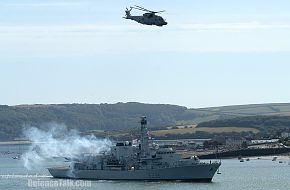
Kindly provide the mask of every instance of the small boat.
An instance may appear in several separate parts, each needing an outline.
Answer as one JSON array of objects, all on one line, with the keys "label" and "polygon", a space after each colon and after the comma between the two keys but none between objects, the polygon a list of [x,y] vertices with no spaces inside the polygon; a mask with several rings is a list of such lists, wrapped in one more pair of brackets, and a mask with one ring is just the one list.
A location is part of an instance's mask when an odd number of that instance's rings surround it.
[{"label": "small boat", "polygon": [[240,162],[244,162],[244,159],[240,159]]},{"label": "small boat", "polygon": [[220,170],[218,168],[217,173],[217,174],[221,174]]},{"label": "small boat", "polygon": [[12,159],[18,159],[19,161],[20,157],[21,156],[16,155],[18,156],[13,156]]},{"label": "small boat", "polygon": [[246,161],[250,161],[249,157],[248,159],[247,157]]},{"label": "small boat", "polygon": [[276,155],[275,157],[273,157],[272,161],[276,161],[277,159]]},{"label": "small boat", "polygon": [[279,161],[279,163],[283,163],[283,161]]}]

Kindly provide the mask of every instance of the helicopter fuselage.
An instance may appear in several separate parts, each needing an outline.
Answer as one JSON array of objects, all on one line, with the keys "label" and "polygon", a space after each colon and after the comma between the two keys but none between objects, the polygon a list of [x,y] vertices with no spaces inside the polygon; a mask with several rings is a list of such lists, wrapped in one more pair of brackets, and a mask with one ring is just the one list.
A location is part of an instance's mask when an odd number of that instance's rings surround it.
[{"label": "helicopter fuselage", "polygon": [[160,27],[168,24],[167,23],[161,16],[154,15],[156,14],[149,13],[145,13],[145,14],[142,15],[144,16],[134,16],[128,15],[124,18],[129,19],[130,19],[142,24],[147,25],[153,25],[160,26]]}]

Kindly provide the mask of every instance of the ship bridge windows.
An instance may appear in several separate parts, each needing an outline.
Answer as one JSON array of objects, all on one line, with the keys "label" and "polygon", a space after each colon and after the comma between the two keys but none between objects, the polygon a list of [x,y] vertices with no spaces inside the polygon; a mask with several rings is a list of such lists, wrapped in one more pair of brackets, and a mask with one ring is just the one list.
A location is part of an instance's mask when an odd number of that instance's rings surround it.
[{"label": "ship bridge windows", "polygon": [[125,142],[118,142],[117,141],[116,146],[132,146],[132,142],[127,141]]},{"label": "ship bridge windows", "polygon": [[174,154],[176,152],[172,151],[167,151],[169,152],[157,152],[157,154]]},{"label": "ship bridge windows", "polygon": [[122,143],[118,142],[117,144],[116,142],[116,146],[124,146],[124,143]]}]

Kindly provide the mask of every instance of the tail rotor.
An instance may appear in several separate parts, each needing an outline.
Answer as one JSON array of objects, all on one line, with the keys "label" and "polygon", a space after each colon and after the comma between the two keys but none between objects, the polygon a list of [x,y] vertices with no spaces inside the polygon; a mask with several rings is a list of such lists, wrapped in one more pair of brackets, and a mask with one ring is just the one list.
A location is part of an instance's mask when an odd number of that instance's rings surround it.
[{"label": "tail rotor", "polygon": [[131,16],[131,13],[130,12],[132,11],[132,7],[131,6],[129,10],[126,6],[125,17],[123,18],[127,18]]}]

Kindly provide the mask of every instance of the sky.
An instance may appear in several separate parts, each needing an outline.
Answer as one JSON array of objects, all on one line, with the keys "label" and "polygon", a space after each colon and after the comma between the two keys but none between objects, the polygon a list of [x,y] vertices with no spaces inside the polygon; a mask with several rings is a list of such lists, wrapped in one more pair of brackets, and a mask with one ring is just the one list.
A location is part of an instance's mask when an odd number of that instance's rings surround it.
[{"label": "sky", "polygon": [[[175,104],[193,108],[245,104],[290,102],[290,0],[252,0],[235,1],[227,0],[171,0],[143,0],[136,1],[112,0],[0,0],[0,104],[8,105],[64,103],[102,103],[135,102]],[[163,27],[142,25],[123,18],[125,8],[138,5],[151,10],[167,10],[161,15],[169,23]],[[131,15],[139,15],[143,13],[134,10]]]}]

